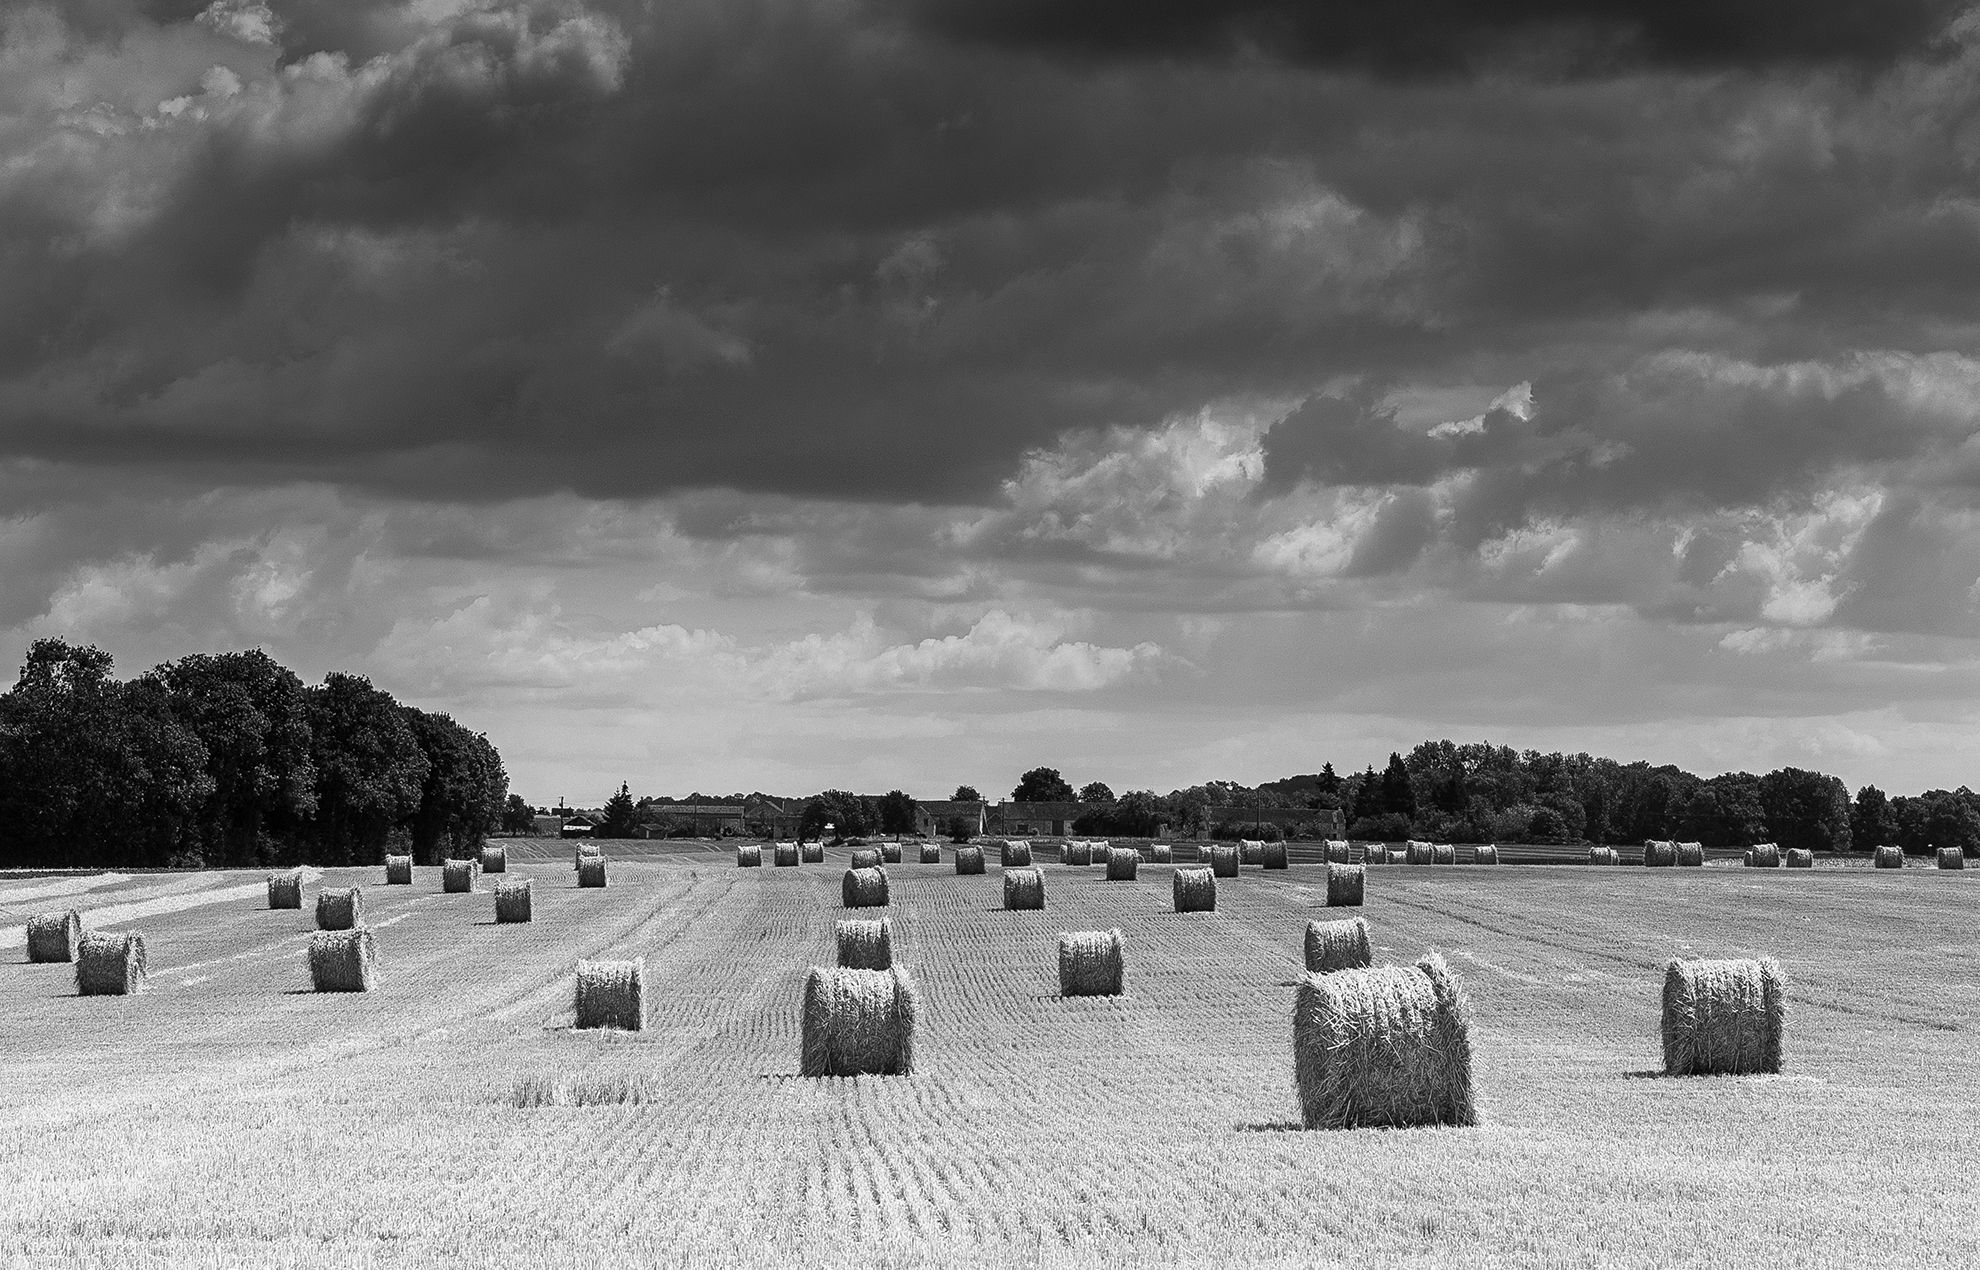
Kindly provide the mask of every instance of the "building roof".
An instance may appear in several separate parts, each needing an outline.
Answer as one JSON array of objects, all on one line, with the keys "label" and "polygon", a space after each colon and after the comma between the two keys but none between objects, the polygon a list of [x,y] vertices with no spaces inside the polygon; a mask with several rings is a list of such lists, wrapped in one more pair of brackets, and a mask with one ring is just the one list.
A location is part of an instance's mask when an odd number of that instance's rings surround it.
[{"label": "building roof", "polygon": [[727,816],[740,817],[746,812],[744,806],[735,804],[649,804],[647,810],[649,814],[670,815]]},{"label": "building roof", "polygon": [[1094,805],[1071,801],[1038,802],[1004,801],[997,804],[999,815],[1009,818],[1044,820],[1059,820],[1074,819],[1085,812],[1093,809]]}]

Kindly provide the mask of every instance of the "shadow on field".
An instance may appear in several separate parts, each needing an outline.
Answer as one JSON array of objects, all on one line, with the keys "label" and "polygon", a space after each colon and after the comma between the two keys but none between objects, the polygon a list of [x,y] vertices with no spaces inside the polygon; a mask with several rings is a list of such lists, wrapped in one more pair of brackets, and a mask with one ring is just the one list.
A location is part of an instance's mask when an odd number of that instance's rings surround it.
[{"label": "shadow on field", "polygon": [[1642,1080],[1661,1079],[1679,1079],[1660,1069],[1646,1069],[1625,1072],[1621,1074],[1624,1079]]},{"label": "shadow on field", "polygon": [[1302,1123],[1291,1121],[1276,1121],[1274,1122],[1242,1122],[1235,1125],[1234,1129],[1240,1133],[1284,1133],[1291,1132],[1302,1133],[1307,1131]]}]

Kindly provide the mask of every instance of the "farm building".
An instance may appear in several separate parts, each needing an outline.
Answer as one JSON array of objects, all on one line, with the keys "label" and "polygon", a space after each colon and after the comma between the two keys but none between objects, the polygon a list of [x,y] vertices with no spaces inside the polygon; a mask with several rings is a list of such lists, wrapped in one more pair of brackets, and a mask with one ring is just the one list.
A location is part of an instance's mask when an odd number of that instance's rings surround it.
[{"label": "farm building", "polygon": [[971,836],[981,836],[986,832],[988,817],[988,802],[983,800],[931,800],[916,802],[916,831],[925,837],[947,836],[952,821],[960,819]]},{"label": "farm building", "polygon": [[1075,801],[1053,802],[1028,802],[1004,801],[997,804],[994,825],[995,833],[1019,836],[1032,835],[1062,837],[1066,835],[1072,822],[1084,812],[1092,810],[1092,806]]}]

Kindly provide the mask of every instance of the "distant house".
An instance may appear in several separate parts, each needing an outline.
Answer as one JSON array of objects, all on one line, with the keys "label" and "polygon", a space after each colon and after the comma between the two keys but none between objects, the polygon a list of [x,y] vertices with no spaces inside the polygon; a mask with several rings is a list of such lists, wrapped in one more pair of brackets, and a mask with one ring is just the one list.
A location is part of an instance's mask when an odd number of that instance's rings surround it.
[{"label": "distant house", "polygon": [[649,823],[641,826],[642,837],[663,836],[668,826],[685,821],[695,837],[716,837],[724,835],[739,835],[744,832],[745,806],[741,804],[648,804],[645,815],[660,823]]},{"label": "distant house", "polygon": [[1072,821],[1093,807],[1075,801],[1053,802],[1032,802],[1004,801],[997,804],[992,822],[995,833],[1021,837],[1029,835],[1064,837]]},{"label": "distant house", "polygon": [[603,818],[595,813],[577,812],[562,817],[558,835],[563,838],[586,837],[592,836]]},{"label": "distant house", "polygon": [[960,819],[972,837],[986,833],[989,804],[984,800],[916,800],[915,831],[924,836],[932,837],[948,835],[951,821]]},{"label": "distant house", "polygon": [[1269,824],[1283,827],[1317,821],[1323,826],[1323,837],[1337,840],[1346,838],[1344,815],[1340,809],[1257,807],[1240,805],[1209,806],[1207,825],[1230,825],[1240,829],[1249,826],[1256,828]]},{"label": "distant house", "polygon": [[744,805],[745,823],[751,832],[775,839],[796,838],[807,800],[796,798],[781,798],[758,793],[748,798]]}]

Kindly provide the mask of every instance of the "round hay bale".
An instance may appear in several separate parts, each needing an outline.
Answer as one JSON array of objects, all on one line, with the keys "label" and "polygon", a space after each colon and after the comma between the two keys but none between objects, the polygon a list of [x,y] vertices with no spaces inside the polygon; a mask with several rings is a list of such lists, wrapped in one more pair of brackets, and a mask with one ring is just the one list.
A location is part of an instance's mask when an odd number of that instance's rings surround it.
[{"label": "round hay bale", "polygon": [[843,919],[836,922],[837,965],[844,968],[872,970],[888,970],[893,964],[890,918],[883,917],[878,919]]},{"label": "round hay bale", "polygon": [[847,869],[842,882],[842,904],[846,908],[885,907],[889,905],[888,879],[884,871],[877,867]]},{"label": "round hay bale", "polygon": [[494,890],[496,920],[498,924],[515,923],[529,923],[532,919],[531,881],[526,878],[501,881]]},{"label": "round hay bale", "polygon": [[1963,870],[1965,866],[1965,858],[1963,850],[1957,847],[1939,847],[1936,853],[1936,859],[1937,867],[1942,870]]},{"label": "round hay bale", "polygon": [[1239,849],[1235,846],[1219,844],[1209,848],[1209,861],[1214,877],[1235,877],[1239,876],[1240,858]]},{"label": "round hay bale", "polygon": [[266,876],[267,894],[267,905],[269,909],[301,909],[303,880],[300,869],[283,873],[271,873]]},{"label": "round hay bale", "polygon": [[1172,875],[1174,909],[1177,913],[1214,911],[1216,904],[1216,876],[1210,867],[1191,867],[1185,866],[1176,868]]},{"label": "round hay bale", "polygon": [[586,857],[579,868],[577,885],[581,888],[605,888],[607,884],[607,860],[602,856]]},{"label": "round hay bale", "polygon": [[1027,840],[1005,840],[1000,843],[1000,863],[1003,868],[1026,867],[1033,865],[1031,843]]},{"label": "round hay bale", "polygon": [[1084,841],[1068,840],[1060,845],[1060,859],[1062,864],[1073,866],[1086,866],[1092,864],[1092,850],[1090,844]]},{"label": "round hay bale", "polygon": [[1295,1076],[1305,1127],[1339,1129],[1375,1126],[1475,1125],[1478,1121],[1472,1083],[1469,1004],[1460,984],[1439,955],[1430,954],[1411,967],[1350,969],[1305,976],[1296,991],[1293,1033]]},{"label": "round hay bale", "polygon": [[1438,865],[1454,865],[1456,860],[1456,847],[1451,844],[1435,844],[1432,848],[1432,856],[1431,863]]},{"label": "round hay bale", "polygon": [[480,848],[479,857],[481,871],[485,874],[493,874],[506,873],[506,847],[489,844],[485,844]]},{"label": "round hay bale", "polygon": [[1752,868],[1781,868],[1782,861],[1780,848],[1773,842],[1753,845],[1747,849],[1744,856],[1744,866]]},{"label": "round hay bale", "polygon": [[1409,862],[1409,854],[1406,848],[1388,848],[1382,852],[1385,858],[1385,862],[1389,864],[1400,864]]},{"label": "round hay bale", "polygon": [[1256,866],[1262,865],[1263,855],[1265,844],[1262,840],[1248,840],[1240,839],[1239,844],[1241,865]]},{"label": "round hay bale", "polygon": [[1677,845],[1674,841],[1656,840],[1646,840],[1643,847],[1643,864],[1647,867],[1675,867],[1677,862]]},{"label": "round hay bale", "polygon": [[129,995],[145,991],[147,984],[147,961],[145,941],[138,931],[119,934],[86,933],[78,943],[75,960],[77,990],[79,995]]},{"label": "round hay bale", "polygon": [[351,930],[320,931],[312,935],[308,950],[308,963],[313,990],[317,992],[368,992],[374,990],[377,984],[376,953],[372,931],[362,927]]},{"label": "round hay bale", "polygon": [[1271,870],[1283,870],[1288,868],[1288,859],[1286,843],[1281,842],[1269,842],[1264,845],[1261,857],[1261,868]]},{"label": "round hay bale", "polygon": [[1165,864],[1173,863],[1173,845],[1165,844],[1150,844],[1150,862],[1155,863]]},{"label": "round hay bale", "polygon": [[644,956],[628,960],[594,961],[580,960],[577,967],[574,1026],[579,1029],[614,1028],[629,1031],[644,1030]]},{"label": "round hay bale", "polygon": [[957,875],[979,875],[985,873],[985,858],[982,846],[971,845],[957,847],[954,852],[954,870]]},{"label": "round hay bale", "polygon": [[802,1007],[801,1074],[806,1077],[910,1074],[913,1069],[913,1042],[919,1003],[913,983],[902,969],[876,970],[812,967],[806,977]]},{"label": "round hay bale", "polygon": [[898,842],[888,842],[880,846],[882,864],[899,864],[903,862],[903,852],[902,845]]},{"label": "round hay bale", "polygon": [[355,886],[346,888],[324,888],[319,892],[316,903],[316,921],[319,930],[349,930],[363,925],[363,905],[361,888]]},{"label": "round hay bale", "polygon": [[919,862],[925,865],[939,864],[941,860],[941,852],[939,844],[933,843],[922,843],[919,848]]},{"label": "round hay bale", "polygon": [[799,852],[797,846],[794,842],[784,841],[773,844],[774,867],[797,867],[799,863]]},{"label": "round hay bale", "polygon": [[1905,867],[1904,855],[1902,849],[1894,845],[1881,845],[1876,847],[1873,856],[1874,867],[1881,869],[1901,869]]},{"label": "round hay bale", "polygon": [[583,860],[588,857],[602,856],[602,849],[598,844],[591,842],[581,842],[575,847],[573,867],[574,872],[581,868]]},{"label": "round hay bale", "polygon": [[1328,863],[1327,868],[1327,906],[1359,906],[1363,905],[1365,886],[1365,866]]},{"label": "round hay bale", "polygon": [[1307,922],[1304,946],[1306,968],[1309,973],[1324,973],[1338,970],[1364,968],[1371,964],[1372,956],[1366,921],[1359,917],[1352,919]]},{"label": "round hay bale", "polygon": [[762,855],[760,843],[738,844],[736,851],[736,861],[738,867],[749,868],[760,868],[762,863]]},{"label": "round hay bale", "polygon": [[1680,842],[1675,844],[1676,863],[1680,867],[1703,867],[1705,858],[1702,843],[1696,842]]},{"label": "round hay bale", "polygon": [[1619,863],[1619,856],[1614,848],[1597,846],[1590,848],[1588,863],[1592,865],[1615,865]]},{"label": "round hay bale", "polygon": [[857,848],[852,851],[850,867],[854,869],[879,868],[883,863],[880,851],[876,848]]},{"label": "round hay bale", "polygon": [[475,868],[475,861],[464,859],[449,859],[443,863],[443,893],[470,893],[474,890]]},{"label": "round hay bale", "polygon": [[801,861],[806,864],[812,864],[823,863],[823,843],[819,841],[809,841],[799,844],[799,852]]},{"label": "round hay bale", "polygon": [[413,858],[409,855],[394,855],[388,854],[385,858],[385,885],[411,885],[413,880]]},{"label": "round hay bale", "polygon": [[1337,863],[1351,863],[1351,843],[1341,840],[1325,840],[1324,845],[1324,857],[1326,861]]},{"label": "round hay bale", "polygon": [[79,911],[71,910],[34,914],[27,920],[26,935],[28,961],[32,963],[67,963],[75,961],[84,932]]},{"label": "round hay bale", "polygon": [[1106,878],[1110,881],[1136,880],[1140,859],[1139,853],[1130,848],[1108,846],[1106,853]]},{"label": "round hay bale", "polygon": [[1061,933],[1058,942],[1059,972],[1062,996],[1120,995],[1123,991],[1125,966],[1122,939],[1118,929]]},{"label": "round hay bale", "polygon": [[1407,863],[1414,865],[1428,865],[1434,863],[1434,844],[1410,839],[1405,845],[1407,856]]},{"label": "round hay bale", "polygon": [[1003,874],[1004,906],[1006,910],[1042,910],[1044,906],[1044,876],[1042,870],[1035,868],[1007,869]]},{"label": "round hay bale", "polygon": [[1667,966],[1663,991],[1661,1032],[1665,1072],[1670,1075],[1777,1073],[1782,1069],[1782,1036],[1787,1004],[1785,978],[1777,960],[1767,959],[1673,960]]},{"label": "round hay bale", "polygon": [[1812,869],[1814,862],[1812,849],[1804,848],[1791,848],[1785,854],[1785,867],[1791,869]]},{"label": "round hay bale", "polygon": [[1474,863],[1482,865],[1497,865],[1499,861],[1499,854],[1495,844],[1486,844],[1476,847],[1474,854]]}]

